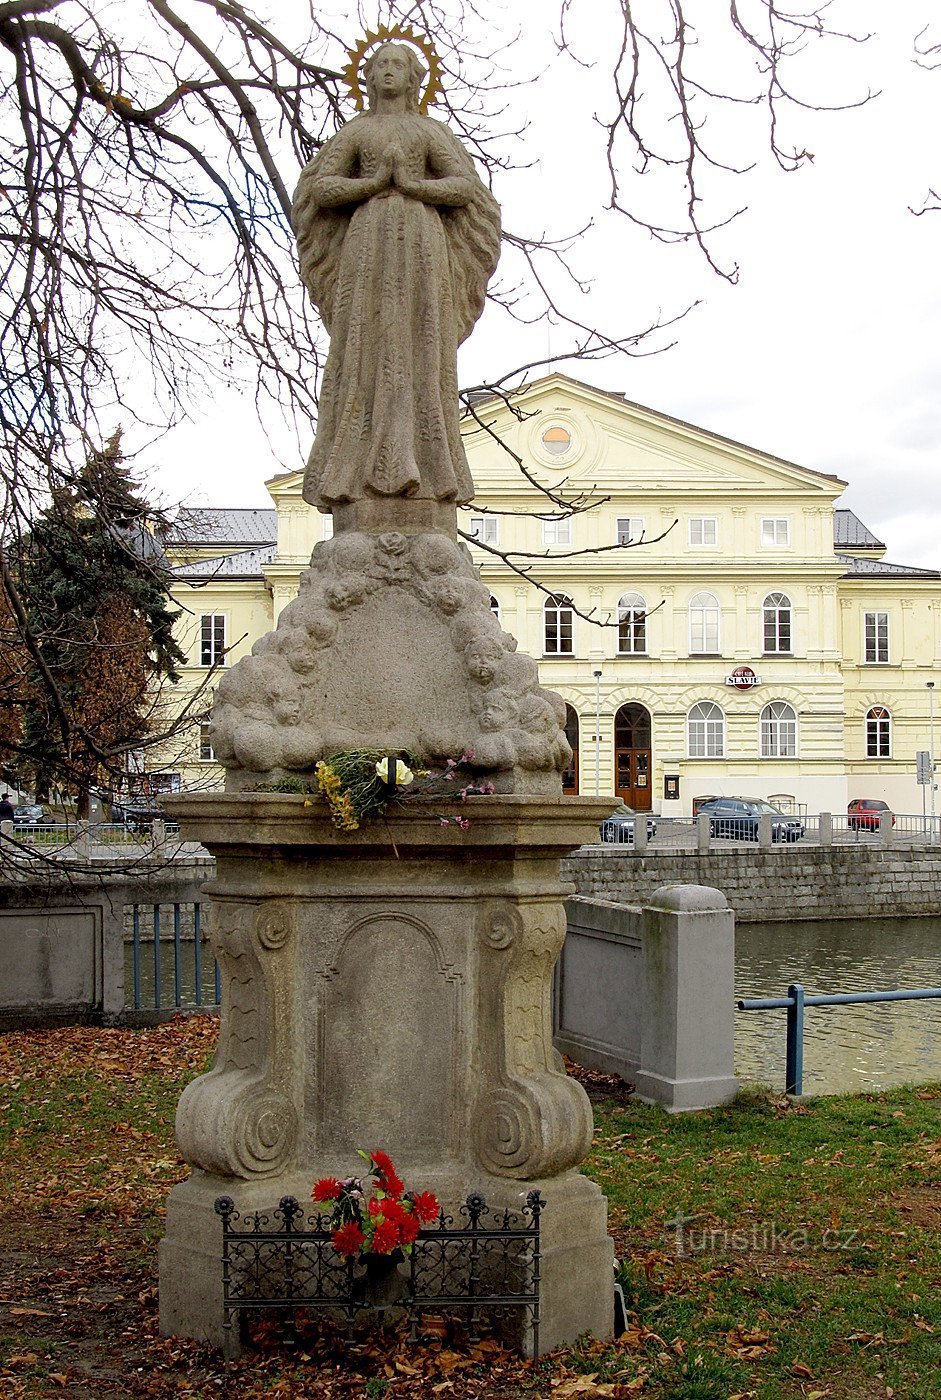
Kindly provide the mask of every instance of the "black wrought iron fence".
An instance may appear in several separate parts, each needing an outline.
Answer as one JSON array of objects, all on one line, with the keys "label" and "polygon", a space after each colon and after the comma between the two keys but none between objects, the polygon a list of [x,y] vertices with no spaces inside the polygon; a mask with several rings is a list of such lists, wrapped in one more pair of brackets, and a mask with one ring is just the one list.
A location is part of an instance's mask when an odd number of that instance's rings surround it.
[{"label": "black wrought iron fence", "polygon": [[482,1317],[523,1309],[531,1328],[533,1354],[539,1354],[540,1218],[545,1204],[538,1190],[531,1190],[521,1212],[490,1211],[482,1194],[470,1193],[458,1212],[458,1221],[442,1212],[436,1226],[420,1230],[407,1259],[399,1253],[344,1256],[333,1247],[329,1215],[307,1215],[295,1197],[285,1196],[273,1210],[240,1215],[230,1196],[218,1197],[214,1206],[222,1221],[222,1252],[224,1327],[230,1330],[234,1321],[249,1310],[274,1309],[293,1315],[300,1310],[330,1309],[344,1316],[349,1333],[363,1310],[401,1309],[410,1315],[414,1339],[421,1313],[431,1311],[458,1312],[475,1341]]}]

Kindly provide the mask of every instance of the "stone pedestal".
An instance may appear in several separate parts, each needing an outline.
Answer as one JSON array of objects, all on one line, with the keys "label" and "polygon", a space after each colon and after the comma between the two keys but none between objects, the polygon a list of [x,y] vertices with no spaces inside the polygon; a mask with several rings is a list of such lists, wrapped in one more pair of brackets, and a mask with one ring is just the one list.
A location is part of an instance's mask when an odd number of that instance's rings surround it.
[{"label": "stone pedestal", "polygon": [[582,1087],[562,1073],[551,1040],[551,974],[566,931],[559,859],[592,836],[610,801],[503,796],[467,799],[468,831],[440,823],[441,803],[416,800],[350,834],[335,830],[320,807],[296,796],[240,794],[180,797],[167,804],[189,838],[201,841],[217,859],[217,877],[211,885],[211,936],[223,974],[222,1026],[214,1067],[185,1090],[177,1113],[177,1137],[194,1174],[172,1192],[159,1262],[162,1331],[222,1343],[221,1228],[212,1206],[217,1194],[231,1195],[240,1211],[271,1207],[286,1193],[305,1201],[316,1177],[358,1172],[357,1147],[389,1151],[407,1185],[434,1191],[449,1210],[478,1188],[492,1205],[516,1209],[533,1186],[543,1193],[541,1348],[551,1349],[587,1331],[606,1337],[613,1327],[612,1245],[606,1234],[606,1205],[598,1188],[575,1171],[590,1146],[593,1118]]}]

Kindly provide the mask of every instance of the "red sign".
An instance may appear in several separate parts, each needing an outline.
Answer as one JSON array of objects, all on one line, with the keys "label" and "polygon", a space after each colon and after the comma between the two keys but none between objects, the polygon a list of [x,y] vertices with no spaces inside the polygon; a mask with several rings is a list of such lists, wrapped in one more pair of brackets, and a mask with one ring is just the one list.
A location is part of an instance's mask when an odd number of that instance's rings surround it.
[{"label": "red sign", "polygon": [[726,679],[726,684],[740,690],[747,690],[761,684],[761,678],[748,666],[739,666]]}]

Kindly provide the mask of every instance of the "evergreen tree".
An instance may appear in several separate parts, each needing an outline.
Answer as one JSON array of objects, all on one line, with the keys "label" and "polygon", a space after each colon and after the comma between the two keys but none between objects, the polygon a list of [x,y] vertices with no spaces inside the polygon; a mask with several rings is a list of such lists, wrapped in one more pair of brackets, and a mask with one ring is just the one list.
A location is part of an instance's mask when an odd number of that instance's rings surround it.
[{"label": "evergreen tree", "polygon": [[21,744],[22,755],[34,773],[37,796],[42,801],[55,783],[77,793],[79,815],[86,813],[89,789],[96,785],[113,786],[113,779],[126,770],[128,752],[146,743],[160,680],[176,681],[183,656],[172,635],[176,613],[167,606],[169,571],[154,531],[155,512],[141,496],[122,458],[119,430],[101,450],[90,455],[73,488],[57,492],[22,543],[16,571],[18,591],[27,615],[29,656]]}]

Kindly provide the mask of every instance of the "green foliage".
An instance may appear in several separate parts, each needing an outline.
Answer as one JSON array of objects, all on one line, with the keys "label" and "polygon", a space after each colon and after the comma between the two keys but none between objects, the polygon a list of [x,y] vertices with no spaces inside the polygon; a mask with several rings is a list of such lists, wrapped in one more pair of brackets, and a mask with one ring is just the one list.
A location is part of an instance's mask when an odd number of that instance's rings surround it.
[{"label": "green foliage", "polygon": [[169,570],[157,542],[152,509],[140,495],[122,459],[119,433],[115,433],[102,450],[91,455],[73,488],[56,492],[22,541],[15,562],[15,583],[27,617],[29,639],[24,645],[26,701],[20,746],[21,756],[35,772],[37,788],[45,792],[53,781],[84,792],[92,783],[106,781],[109,770],[123,771],[127,750],[140,744],[147,735],[155,685],[162,677],[175,682],[183,656],[172,635],[177,614],[168,605]]}]

